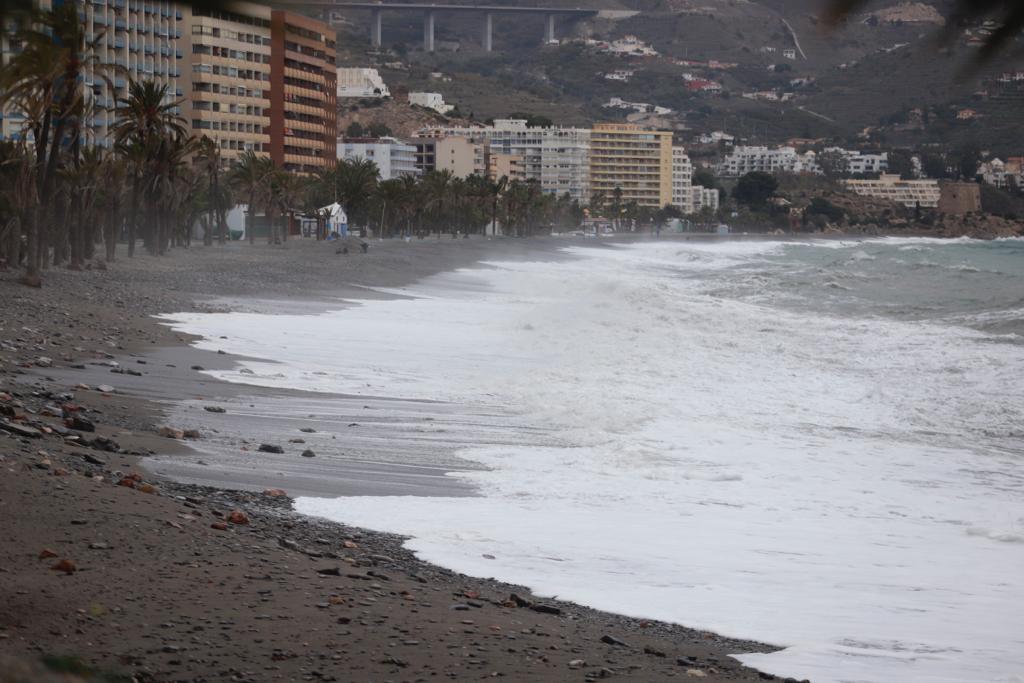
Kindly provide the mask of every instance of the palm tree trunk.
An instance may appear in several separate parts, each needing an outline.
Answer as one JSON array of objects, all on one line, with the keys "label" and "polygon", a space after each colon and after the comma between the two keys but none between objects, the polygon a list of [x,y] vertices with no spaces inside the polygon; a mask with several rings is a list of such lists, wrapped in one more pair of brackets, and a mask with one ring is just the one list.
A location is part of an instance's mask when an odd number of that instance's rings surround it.
[{"label": "palm tree trunk", "polygon": [[27,240],[26,269],[23,283],[36,287],[41,286],[39,270],[39,227],[41,207],[37,205],[28,212],[28,219],[26,227]]},{"label": "palm tree trunk", "polygon": [[131,259],[134,255],[135,247],[137,236],[137,224],[138,218],[140,182],[137,174],[133,179],[131,198],[131,209],[127,227],[128,255]]},{"label": "palm tree trunk", "polygon": [[247,228],[248,238],[250,245],[255,245],[255,192],[250,192],[249,197],[249,201],[247,209],[247,214],[248,224]]}]

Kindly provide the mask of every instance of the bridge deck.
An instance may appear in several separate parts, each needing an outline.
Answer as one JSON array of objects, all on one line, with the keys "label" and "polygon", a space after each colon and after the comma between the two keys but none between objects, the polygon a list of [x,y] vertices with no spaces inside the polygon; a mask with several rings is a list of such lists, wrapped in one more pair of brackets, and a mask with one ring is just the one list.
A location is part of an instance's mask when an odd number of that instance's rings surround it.
[{"label": "bridge deck", "polygon": [[543,14],[574,15],[578,16],[596,14],[598,9],[574,8],[516,7],[476,5],[402,3],[348,2],[336,2],[332,0],[301,0],[300,2],[288,3],[298,6],[329,6],[339,9],[374,10],[474,12],[488,13],[521,14]]}]

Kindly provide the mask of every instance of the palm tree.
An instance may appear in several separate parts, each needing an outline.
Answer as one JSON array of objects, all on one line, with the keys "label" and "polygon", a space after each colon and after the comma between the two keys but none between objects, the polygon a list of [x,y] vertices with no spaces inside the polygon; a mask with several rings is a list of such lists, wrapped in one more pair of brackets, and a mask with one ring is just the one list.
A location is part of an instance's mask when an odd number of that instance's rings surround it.
[{"label": "palm tree", "polygon": [[[212,214],[208,220],[208,224],[215,225],[219,243],[225,245],[227,228],[225,211],[229,199],[226,195],[226,188],[220,180],[221,161],[220,148],[215,141],[204,135],[198,140],[194,161],[207,180],[206,195],[208,212]],[[208,246],[212,244],[213,236],[213,231],[208,228],[204,233],[204,244]]]},{"label": "palm tree", "polygon": [[114,154],[106,154],[103,159],[98,174],[103,180],[98,189],[97,203],[99,207],[103,240],[105,247],[105,257],[107,261],[115,261],[116,251],[116,245],[124,218],[122,206],[125,195],[125,184],[128,171],[128,165],[127,161]]},{"label": "palm tree", "polygon": [[445,169],[440,171],[431,171],[422,178],[423,195],[426,211],[431,220],[432,227],[437,230],[439,238],[441,233],[445,207],[451,193],[454,176],[450,170]]},{"label": "palm tree", "polygon": [[255,216],[257,199],[263,196],[269,177],[269,173],[273,168],[273,164],[269,157],[259,156],[249,149],[241,155],[232,168],[229,177],[229,184],[241,195],[246,196],[248,200],[246,216],[246,231],[250,244],[255,244]]},{"label": "palm tree", "polygon": [[366,159],[338,160],[334,168],[324,175],[323,179],[329,182],[333,191],[333,199],[344,207],[351,225],[365,225],[368,218],[367,211],[370,201],[379,179],[379,170],[375,163]]},{"label": "palm tree", "polygon": [[497,235],[497,212],[499,203],[502,197],[508,188],[509,182],[508,177],[503,175],[495,181],[492,181],[489,187],[490,200],[491,204],[491,227],[493,235]]},{"label": "palm tree", "polygon": [[[182,103],[168,100],[168,85],[147,81],[130,81],[127,96],[119,99],[115,111],[117,121],[111,130],[116,145],[132,162],[131,167],[133,171],[131,224],[129,228],[129,256],[133,255],[140,192],[147,191],[144,243],[151,253],[163,253],[166,248],[166,234],[159,232],[165,217],[158,217],[155,222],[153,213],[161,199],[153,193],[170,191],[172,184],[168,173],[176,174],[181,151],[188,138],[187,122],[174,110]],[[152,230],[157,221],[157,234]]]},{"label": "palm tree", "polygon": [[399,216],[403,209],[402,205],[404,196],[404,182],[398,178],[381,181],[377,186],[374,197],[375,201],[374,209],[376,215],[379,204],[379,237],[393,237],[392,222],[387,219],[390,217]]},{"label": "palm tree", "polygon": [[87,42],[83,24],[79,21],[76,3],[66,3],[44,12],[35,12],[14,37],[24,48],[0,69],[0,107],[12,106],[26,115],[26,124],[33,136],[34,162],[23,167],[35,186],[35,200],[23,222],[28,240],[24,283],[36,286],[40,284],[39,269],[46,256],[46,248],[41,248],[41,226],[46,224],[47,212],[53,209],[53,195],[62,158],[80,138],[81,116],[85,96],[81,76],[88,71],[96,77],[106,79],[107,68],[99,64],[96,49],[103,35]]}]

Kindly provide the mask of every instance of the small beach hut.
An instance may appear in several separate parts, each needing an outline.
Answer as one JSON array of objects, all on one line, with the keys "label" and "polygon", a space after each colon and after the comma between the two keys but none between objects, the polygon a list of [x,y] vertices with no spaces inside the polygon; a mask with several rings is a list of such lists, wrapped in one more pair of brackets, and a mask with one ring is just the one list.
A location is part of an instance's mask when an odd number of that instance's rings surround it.
[{"label": "small beach hut", "polygon": [[328,234],[337,233],[337,236],[346,237],[348,233],[348,224],[347,215],[342,207],[339,203],[335,202],[320,209],[320,213],[326,216],[326,225]]}]

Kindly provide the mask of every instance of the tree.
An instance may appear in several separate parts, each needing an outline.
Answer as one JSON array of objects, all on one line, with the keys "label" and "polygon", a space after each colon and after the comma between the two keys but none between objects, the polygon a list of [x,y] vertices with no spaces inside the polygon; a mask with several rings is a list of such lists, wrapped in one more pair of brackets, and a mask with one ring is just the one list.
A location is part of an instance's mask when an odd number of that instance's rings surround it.
[{"label": "tree", "polygon": [[826,150],[817,155],[816,161],[822,170],[823,175],[830,180],[834,180],[845,177],[849,174],[849,165],[848,158],[840,150]]},{"label": "tree", "polygon": [[[35,286],[41,285],[39,271],[48,251],[42,231],[55,207],[54,202],[58,171],[65,156],[79,149],[82,121],[86,106],[81,78],[84,71],[108,81],[105,67],[100,64],[97,51],[102,35],[87,41],[83,24],[79,21],[76,3],[66,3],[44,12],[28,12],[23,6],[27,21],[13,36],[23,47],[0,70],[0,108],[14,106],[24,115],[33,140],[32,163],[21,164],[19,168],[26,176],[21,186],[25,190],[31,184],[33,196],[20,222],[27,241],[24,283]],[[0,21],[7,15],[5,10],[0,13]]]},{"label": "tree", "polygon": [[365,130],[367,136],[374,138],[388,137],[392,135],[391,129],[386,125],[380,122],[372,122]]},{"label": "tree", "polygon": [[969,144],[959,149],[956,155],[957,161],[956,160],[957,171],[960,177],[964,180],[972,181],[976,178],[978,170],[980,152],[976,145]]},{"label": "tree", "polygon": [[497,212],[499,203],[503,195],[508,188],[509,180],[506,176],[502,176],[498,179],[491,182],[488,189],[489,191],[491,207],[491,227],[493,234],[497,234]]},{"label": "tree", "polygon": [[321,196],[326,195],[329,201],[336,201],[344,207],[351,225],[366,225],[368,218],[368,207],[379,178],[379,171],[375,163],[366,159],[344,159],[338,161],[335,166],[321,173],[318,178],[319,189]]},{"label": "tree", "polygon": [[268,156],[259,156],[250,150],[246,150],[233,166],[229,175],[229,183],[242,196],[247,197],[246,226],[246,231],[250,245],[255,243],[255,215],[257,199],[263,195],[265,185],[268,181],[273,165]]},{"label": "tree", "polygon": [[942,154],[934,153],[926,153],[921,156],[922,171],[926,177],[936,179],[940,179],[948,177],[948,167],[946,159]]},{"label": "tree", "polygon": [[742,176],[733,192],[733,197],[739,202],[755,209],[764,207],[767,201],[774,193],[778,186],[778,182],[771,174],[755,171]]},{"label": "tree", "polygon": [[703,167],[695,170],[693,174],[691,183],[694,185],[698,185],[710,189],[716,189],[719,187],[717,179],[712,171],[708,168]]},{"label": "tree", "polygon": [[[181,103],[168,100],[168,86],[149,81],[133,81],[129,83],[127,96],[119,100],[115,109],[116,121],[111,130],[115,143],[125,151],[133,162],[132,204],[133,208],[129,230],[129,256],[133,255],[140,195],[145,198],[144,244],[151,254],[159,252],[161,241],[154,228],[159,222],[153,215],[162,199],[155,194],[161,191],[172,191],[173,182],[161,182],[160,172],[170,170],[167,164],[175,154],[174,145],[185,145],[188,133],[185,120],[174,111]],[[169,138],[176,138],[174,143],[169,142]]]},{"label": "tree", "polygon": [[831,222],[839,222],[845,215],[845,211],[828,200],[823,197],[814,197],[807,208],[804,214],[811,217],[819,215],[824,217]]},{"label": "tree", "polygon": [[360,138],[365,136],[366,132],[363,126],[357,121],[352,121],[347,127],[345,131],[345,137],[352,138]]},{"label": "tree", "polygon": [[895,149],[890,152],[888,156],[888,172],[899,175],[902,179],[911,179],[915,177],[915,171],[911,153],[907,150],[901,149]]},{"label": "tree", "polygon": [[[220,175],[221,163],[220,148],[214,141],[205,135],[198,141],[196,155],[194,161],[207,179],[208,184],[205,195],[205,208],[211,215],[209,222],[210,226],[215,226],[219,243],[223,245],[226,241],[227,234],[226,209],[230,202],[226,186],[221,182]],[[204,233],[204,245],[211,245],[213,240],[213,230],[207,229]]]}]

